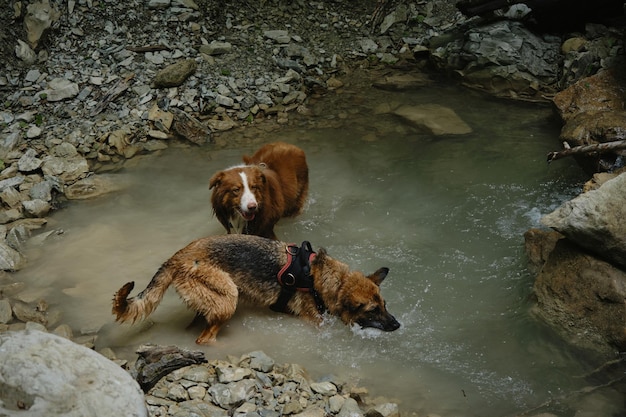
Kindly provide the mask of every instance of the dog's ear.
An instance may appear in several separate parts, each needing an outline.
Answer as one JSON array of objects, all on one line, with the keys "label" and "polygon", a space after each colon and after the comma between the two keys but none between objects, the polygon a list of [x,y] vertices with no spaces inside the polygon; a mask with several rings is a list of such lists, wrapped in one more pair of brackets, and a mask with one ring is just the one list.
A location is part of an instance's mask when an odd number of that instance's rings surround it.
[{"label": "dog's ear", "polygon": [[378,286],[381,284],[387,275],[389,271],[389,268],[385,267],[381,267],[376,271],[372,274],[367,277],[369,279],[373,282]]},{"label": "dog's ear", "polygon": [[222,180],[224,175],[223,171],[220,171],[212,176],[209,183],[209,189],[219,186]]},{"label": "dog's ear", "polygon": [[325,261],[327,254],[327,252],[325,248],[319,248],[314,259],[313,260],[314,263],[322,263]]}]

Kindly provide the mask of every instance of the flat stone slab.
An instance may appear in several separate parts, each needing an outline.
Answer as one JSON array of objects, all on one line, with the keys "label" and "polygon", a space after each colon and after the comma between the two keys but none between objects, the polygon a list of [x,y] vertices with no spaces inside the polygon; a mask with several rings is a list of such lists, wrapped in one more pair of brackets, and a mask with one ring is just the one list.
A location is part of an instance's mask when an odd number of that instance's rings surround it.
[{"label": "flat stone slab", "polygon": [[393,111],[394,114],[402,118],[415,127],[429,131],[435,135],[447,135],[451,134],[458,135],[472,133],[471,127],[464,122],[452,109],[436,104],[426,104],[414,106],[404,105]]}]

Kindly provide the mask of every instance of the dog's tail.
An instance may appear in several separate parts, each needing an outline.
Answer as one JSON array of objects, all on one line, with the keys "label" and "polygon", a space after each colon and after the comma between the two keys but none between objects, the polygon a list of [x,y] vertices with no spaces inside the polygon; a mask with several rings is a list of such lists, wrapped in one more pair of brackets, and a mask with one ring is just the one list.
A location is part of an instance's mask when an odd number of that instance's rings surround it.
[{"label": "dog's tail", "polygon": [[121,322],[134,322],[148,317],[156,308],[162,299],[165,292],[173,280],[173,276],[167,266],[163,265],[154,276],[146,288],[135,297],[128,298],[129,293],[134,289],[134,282],[128,282],[114,294],[112,312],[116,317],[116,321]]}]

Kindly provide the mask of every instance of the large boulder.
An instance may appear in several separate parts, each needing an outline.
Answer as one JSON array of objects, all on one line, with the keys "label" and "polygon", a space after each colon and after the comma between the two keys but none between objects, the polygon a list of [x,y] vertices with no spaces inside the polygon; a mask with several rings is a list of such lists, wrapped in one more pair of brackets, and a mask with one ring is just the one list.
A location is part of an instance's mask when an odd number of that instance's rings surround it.
[{"label": "large boulder", "polygon": [[[558,80],[560,61],[560,39],[553,37],[543,37],[537,36],[518,22],[500,21],[491,24],[470,29],[464,34],[463,38],[440,46],[431,51],[431,55],[436,65],[447,70],[455,70],[465,83],[498,96],[512,97],[537,98],[543,93],[551,92]],[[438,42],[435,38],[431,43],[436,45]]]},{"label": "large boulder", "polygon": [[599,188],[586,192],[571,200],[566,202],[550,214],[545,215],[541,220],[542,224],[559,232],[575,243],[604,259],[622,268],[626,268],[626,219],[626,174],[622,174],[602,184]]},{"label": "large boulder", "polygon": [[[624,110],[626,103],[626,76],[620,71],[608,70],[580,80],[554,96],[553,101],[564,123],[560,136],[560,140],[567,143],[570,147],[589,145],[596,145],[608,142],[623,141],[626,128],[626,114]],[[622,148],[606,152],[597,152],[575,155],[577,162],[589,173],[608,171],[623,166],[626,155],[626,150]]]},{"label": "large boulder", "polygon": [[59,416],[70,417],[97,416],[105,417],[132,416],[140,417],[147,416],[147,409],[144,402],[144,396],[137,382],[122,368],[98,353],[59,336],[34,330],[0,333],[0,415],[19,415],[25,417],[52,417]]},{"label": "large boulder", "polygon": [[[602,352],[610,356],[616,352],[626,350],[626,272],[590,254],[564,237],[555,241],[554,232],[533,230],[526,233],[526,250],[531,261],[542,263],[533,288],[537,303],[533,310],[535,314],[551,325],[567,340],[577,346]],[[544,258],[546,253],[550,253],[544,261],[538,258]]]},{"label": "large boulder", "polygon": [[616,111],[623,112],[624,108],[626,93],[626,83],[625,76],[619,71],[610,70],[603,71],[595,75],[584,78],[558,93],[554,96],[553,101],[560,116],[566,122],[573,117],[582,113],[589,113],[593,114]]}]

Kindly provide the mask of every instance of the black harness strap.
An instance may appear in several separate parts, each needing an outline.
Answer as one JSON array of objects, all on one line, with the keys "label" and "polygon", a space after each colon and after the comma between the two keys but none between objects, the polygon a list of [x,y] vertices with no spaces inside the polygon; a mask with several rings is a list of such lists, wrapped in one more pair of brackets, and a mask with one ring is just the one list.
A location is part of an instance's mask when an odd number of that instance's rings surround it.
[{"label": "black harness strap", "polygon": [[288,244],[285,249],[287,254],[287,262],[279,272],[277,276],[277,280],[281,286],[281,291],[276,302],[269,307],[274,311],[288,313],[287,304],[296,291],[310,292],[314,298],[318,312],[322,313],[327,310],[322,299],[314,288],[313,277],[311,274],[310,262],[316,255],[311,246],[310,242],[304,241],[299,249],[295,244]]}]

